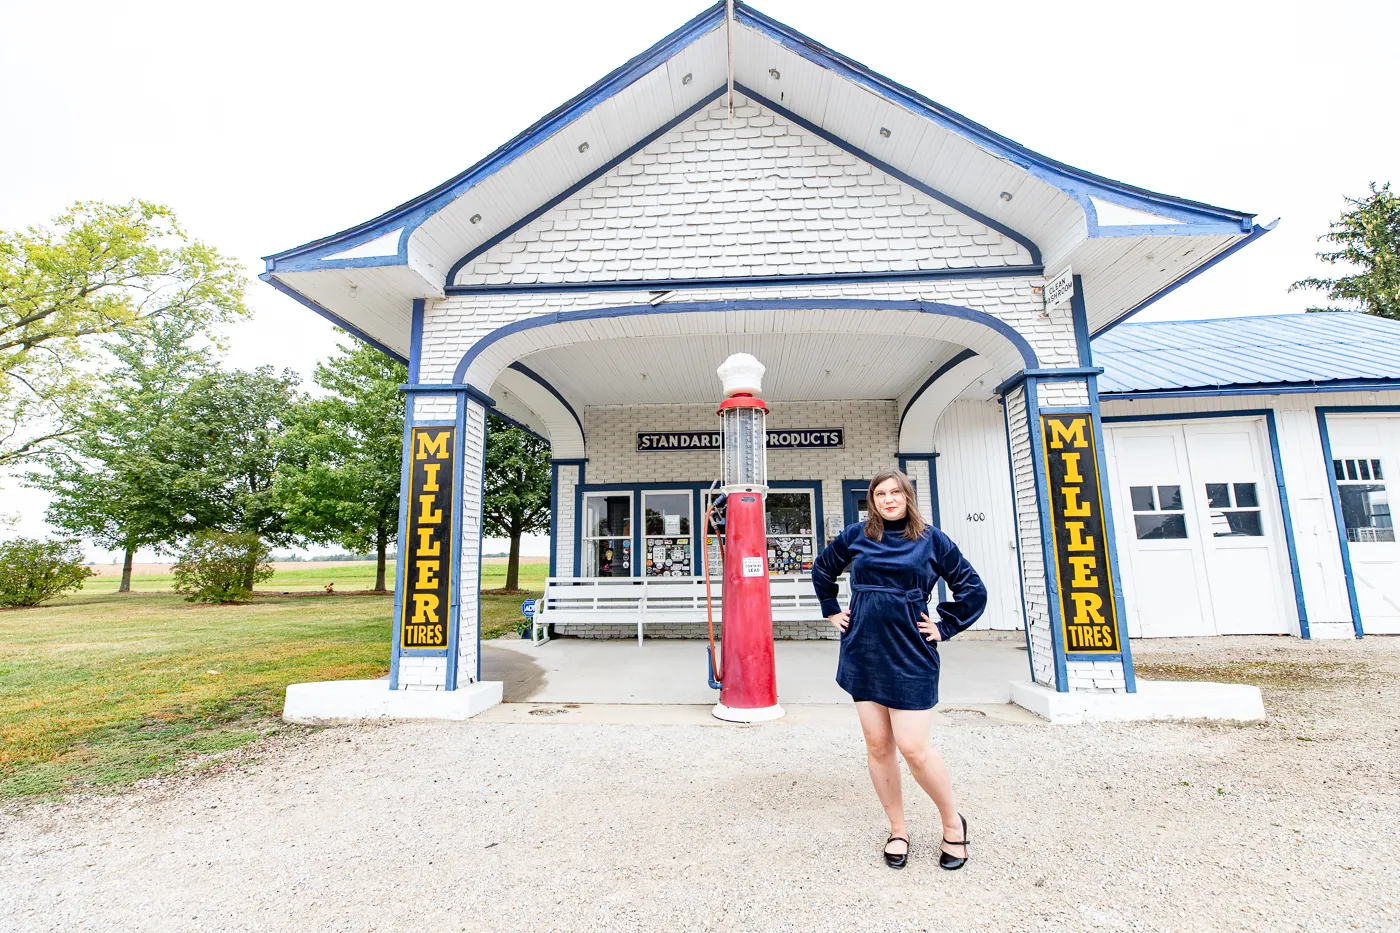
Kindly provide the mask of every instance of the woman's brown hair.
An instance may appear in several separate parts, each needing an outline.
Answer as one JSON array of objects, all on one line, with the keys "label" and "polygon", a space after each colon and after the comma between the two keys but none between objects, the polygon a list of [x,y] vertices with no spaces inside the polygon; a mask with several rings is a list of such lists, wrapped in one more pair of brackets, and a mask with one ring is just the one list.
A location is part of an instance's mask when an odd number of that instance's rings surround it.
[{"label": "woman's brown hair", "polygon": [[891,479],[895,479],[906,497],[906,524],[903,535],[906,539],[916,541],[924,534],[928,524],[919,512],[912,483],[906,474],[897,469],[889,469],[880,472],[872,479],[867,491],[867,517],[864,532],[867,537],[875,541],[882,540],[884,529],[884,521],[875,504],[875,491],[878,486]]}]

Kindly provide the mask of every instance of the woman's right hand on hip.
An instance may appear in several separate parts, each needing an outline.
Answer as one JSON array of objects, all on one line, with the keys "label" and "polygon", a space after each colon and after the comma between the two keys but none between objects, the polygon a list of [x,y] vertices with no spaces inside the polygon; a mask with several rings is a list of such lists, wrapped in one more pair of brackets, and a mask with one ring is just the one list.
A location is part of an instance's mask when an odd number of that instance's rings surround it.
[{"label": "woman's right hand on hip", "polygon": [[849,610],[843,610],[828,617],[828,621],[836,627],[840,631],[844,633],[849,624]]}]

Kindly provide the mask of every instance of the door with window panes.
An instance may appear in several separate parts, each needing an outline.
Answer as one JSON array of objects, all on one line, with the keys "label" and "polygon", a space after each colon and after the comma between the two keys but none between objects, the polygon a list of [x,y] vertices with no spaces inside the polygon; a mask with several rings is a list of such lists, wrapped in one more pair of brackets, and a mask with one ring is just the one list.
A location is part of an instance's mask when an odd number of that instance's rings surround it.
[{"label": "door with window panes", "polygon": [[1139,637],[1296,632],[1296,612],[1290,599],[1289,573],[1263,421],[1252,418],[1110,425],[1107,434],[1120,562],[1131,635]]},{"label": "door with window panes", "polygon": [[1332,469],[1342,515],[1342,533],[1346,540],[1363,630],[1368,634],[1400,634],[1400,549],[1391,509],[1391,493],[1400,470],[1400,418],[1328,414],[1328,430],[1333,454]]},{"label": "door with window panes", "polygon": [[630,493],[601,492],[584,494],[583,502],[584,520],[581,538],[581,574],[585,577],[627,577],[633,575],[632,564],[631,514],[632,498]]}]

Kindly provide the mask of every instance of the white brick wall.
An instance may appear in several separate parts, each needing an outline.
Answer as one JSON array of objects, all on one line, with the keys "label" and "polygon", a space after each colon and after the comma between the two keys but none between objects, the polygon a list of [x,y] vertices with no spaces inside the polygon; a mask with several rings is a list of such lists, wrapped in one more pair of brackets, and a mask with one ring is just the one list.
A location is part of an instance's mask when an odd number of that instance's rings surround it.
[{"label": "white brick wall", "polygon": [[1020,245],[739,96],[731,127],[723,99],[654,142],[587,187],[490,249],[460,271],[458,285],[592,281],[932,269],[1030,264],[1030,254]]},{"label": "white brick wall", "polygon": [[1013,479],[1024,595],[1032,665],[1037,683],[1054,687],[1053,651],[1038,507],[1024,387],[1018,387],[1006,394],[1006,408],[1011,437]]},{"label": "white brick wall", "polygon": [[557,508],[556,513],[552,516],[557,576],[572,576],[576,514],[575,513],[575,492],[581,471],[580,465],[562,465],[558,467]]},{"label": "white brick wall", "polygon": [[413,415],[415,421],[420,422],[430,421],[449,422],[456,418],[456,395],[416,395],[414,401]]},{"label": "white brick wall", "polygon": [[1041,407],[1084,407],[1088,405],[1087,383],[1084,379],[1069,380],[1039,381],[1037,387],[1037,392]]},{"label": "white brick wall", "polygon": [[402,690],[441,690],[445,688],[447,669],[447,659],[443,657],[429,657],[412,656],[400,658],[398,668],[398,688]]},{"label": "white brick wall", "polygon": [[484,461],[483,434],[486,414],[485,407],[468,399],[463,444],[461,547],[459,556],[460,580],[457,597],[460,601],[459,620],[457,680],[459,686],[475,682],[477,670],[477,645],[479,628],[480,546],[481,542],[482,510],[481,496]]},{"label": "white brick wall", "polygon": [[1067,661],[1067,678],[1070,690],[1077,692],[1101,692],[1126,693],[1126,686],[1123,669],[1120,661]]}]

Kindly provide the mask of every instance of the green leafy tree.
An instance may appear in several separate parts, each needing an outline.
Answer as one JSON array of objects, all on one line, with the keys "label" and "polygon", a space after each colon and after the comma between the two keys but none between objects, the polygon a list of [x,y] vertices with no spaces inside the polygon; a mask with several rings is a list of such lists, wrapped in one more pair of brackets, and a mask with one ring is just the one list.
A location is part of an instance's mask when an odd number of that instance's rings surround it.
[{"label": "green leafy tree", "polygon": [[337,544],[355,553],[374,552],[377,559],[375,589],[386,589],[387,546],[396,540],[400,503],[401,452],[406,398],[398,387],[407,381],[407,368],[374,348],[356,341],[316,368],[314,380],[330,394],[304,403],[290,420],[274,487],[275,501],[282,512],[288,529],[320,544]]},{"label": "green leafy tree", "polygon": [[72,433],[60,439],[40,458],[46,469],[27,474],[27,484],[47,491],[52,497],[46,516],[49,523],[75,535],[86,536],[102,547],[123,551],[123,567],[119,592],[129,593],[133,560],[139,547],[169,545],[187,530],[183,518],[200,495],[194,478],[174,454],[177,445],[171,424],[176,407],[193,381],[213,371],[209,348],[192,345],[202,328],[200,322],[184,316],[168,316],[149,323],[145,328],[124,332],[108,347],[117,364],[105,374],[106,390],[91,395],[77,411]]},{"label": "green leafy tree", "polygon": [[[253,534],[275,546],[290,545],[298,537],[285,520],[273,488],[280,461],[292,451],[280,439],[302,400],[298,389],[299,379],[292,369],[279,373],[269,365],[250,371],[214,371],[194,381],[182,395],[171,419],[175,465],[186,473],[191,495],[187,520],[194,529]],[[245,587],[250,591],[254,582],[250,568]]]},{"label": "green leafy tree", "polygon": [[83,553],[76,541],[40,541],[24,537],[0,543],[0,607],[34,606],[65,591],[80,587],[87,578],[96,574],[83,564]]},{"label": "green leafy tree", "polygon": [[167,316],[206,323],[245,316],[245,279],[238,264],[202,242],[190,238],[167,207],[136,199],[126,204],[78,202],[54,220],[53,227],[0,232],[0,465],[31,456],[52,440],[70,434],[75,406],[93,385],[92,363],[98,350],[94,337],[135,330]]},{"label": "green leafy tree", "polygon": [[[1345,199],[1350,206],[1320,239],[1338,246],[1337,250],[1317,253],[1319,258],[1330,264],[1346,264],[1358,270],[1353,274],[1335,278],[1310,277],[1295,282],[1288,290],[1313,289],[1324,291],[1331,301],[1355,301],[1365,313],[1400,320],[1400,196],[1392,192],[1388,182],[1379,188],[1372,182],[1367,197]],[[1338,307],[1314,307],[1310,311],[1346,310]]]},{"label": "green leafy tree", "polygon": [[547,530],[550,522],[550,451],[548,443],[494,416],[489,416],[485,461],[484,531],[488,536],[509,538],[510,546],[505,589],[519,589],[520,538],[524,534]]},{"label": "green leafy tree", "polygon": [[172,568],[175,590],[192,602],[224,603],[249,600],[252,596],[253,583],[271,578],[274,571],[268,562],[270,550],[258,534],[205,531],[193,535],[182,551],[179,560]]}]

